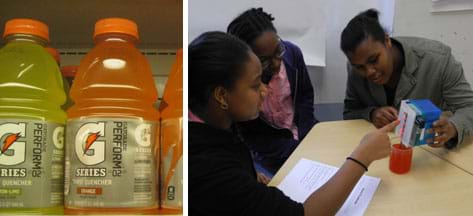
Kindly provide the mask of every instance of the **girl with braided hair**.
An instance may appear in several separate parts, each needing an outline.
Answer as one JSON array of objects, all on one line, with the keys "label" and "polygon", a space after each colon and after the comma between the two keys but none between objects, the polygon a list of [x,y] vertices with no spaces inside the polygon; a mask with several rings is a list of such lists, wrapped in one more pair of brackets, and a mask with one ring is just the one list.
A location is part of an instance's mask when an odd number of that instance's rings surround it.
[{"label": "girl with braided hair", "polygon": [[227,33],[235,36],[247,43],[257,56],[262,66],[262,81],[267,87],[266,96],[261,109],[260,115],[257,119],[240,124],[242,136],[252,151],[255,163],[262,166],[264,170],[274,174],[282,165],[313,126],[318,122],[314,116],[314,92],[300,48],[290,42],[283,40],[279,37],[276,29],[273,24],[274,18],[260,8],[251,8],[234,19],[227,28]]}]

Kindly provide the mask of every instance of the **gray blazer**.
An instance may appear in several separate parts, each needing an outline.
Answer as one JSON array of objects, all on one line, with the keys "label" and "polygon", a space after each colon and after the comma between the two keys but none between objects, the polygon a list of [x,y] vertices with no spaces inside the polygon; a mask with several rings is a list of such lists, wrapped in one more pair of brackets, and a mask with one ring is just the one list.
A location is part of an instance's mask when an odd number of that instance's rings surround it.
[{"label": "gray blazer", "polygon": [[[437,41],[422,38],[408,37],[395,37],[393,39],[401,44],[403,48],[405,57],[405,66],[402,71],[400,80],[395,93],[394,105],[398,110],[402,99],[429,99],[444,111],[450,111],[455,114],[448,119],[453,123],[457,130],[458,134],[458,144],[461,144],[465,138],[473,135],[473,92],[469,84],[465,79],[461,63],[455,60],[451,53],[451,49],[447,46]],[[350,64],[348,64],[348,76],[346,94],[344,102],[344,119],[359,119],[363,118],[370,121],[370,112],[376,108],[387,105],[386,97],[384,87],[370,82],[352,71]]]}]

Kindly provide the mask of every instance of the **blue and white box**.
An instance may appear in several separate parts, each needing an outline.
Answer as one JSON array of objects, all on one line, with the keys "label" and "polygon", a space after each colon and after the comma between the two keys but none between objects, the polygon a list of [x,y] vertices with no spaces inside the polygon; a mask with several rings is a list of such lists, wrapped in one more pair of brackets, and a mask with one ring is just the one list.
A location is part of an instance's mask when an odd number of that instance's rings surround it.
[{"label": "blue and white box", "polygon": [[435,134],[432,128],[434,122],[438,120],[441,114],[441,110],[436,106],[428,99],[414,99],[412,100],[403,100],[401,103],[400,109],[398,117],[400,124],[396,127],[395,134],[401,137],[401,143],[408,147],[412,147],[421,145],[428,144],[428,141],[433,142],[434,136]]}]

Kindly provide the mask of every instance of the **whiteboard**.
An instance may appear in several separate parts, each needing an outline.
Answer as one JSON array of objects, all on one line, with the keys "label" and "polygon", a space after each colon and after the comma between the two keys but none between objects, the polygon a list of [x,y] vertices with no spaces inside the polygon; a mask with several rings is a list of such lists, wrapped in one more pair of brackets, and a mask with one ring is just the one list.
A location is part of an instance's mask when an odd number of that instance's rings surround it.
[{"label": "whiteboard", "polygon": [[272,14],[275,19],[274,24],[281,38],[292,42],[298,45],[302,51],[307,65],[321,66],[325,66],[325,10],[326,0],[300,0],[296,1],[276,0],[235,0],[231,1],[221,0],[190,0],[188,3],[189,12],[188,19],[189,33],[188,37],[190,42],[199,35],[207,31],[213,31],[217,30],[226,32],[227,26],[233,19],[246,10],[253,7],[263,7],[264,11]]}]

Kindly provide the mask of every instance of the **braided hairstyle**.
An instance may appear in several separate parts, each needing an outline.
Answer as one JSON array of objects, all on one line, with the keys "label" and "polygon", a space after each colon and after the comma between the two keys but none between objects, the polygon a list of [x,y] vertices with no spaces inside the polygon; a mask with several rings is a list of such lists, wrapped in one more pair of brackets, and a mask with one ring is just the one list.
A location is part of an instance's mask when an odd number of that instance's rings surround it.
[{"label": "braided hairstyle", "polygon": [[385,32],[380,24],[378,19],[379,13],[377,10],[372,8],[362,12],[350,20],[350,21],[344,29],[341,35],[341,49],[345,54],[354,52],[358,45],[366,39],[370,37],[376,41],[380,42],[385,45]]},{"label": "braided hairstyle", "polygon": [[235,36],[239,38],[251,46],[254,46],[254,41],[266,31],[270,31],[277,32],[272,22],[274,19],[271,14],[264,12],[262,8],[251,8],[241,14],[232,21],[227,28],[227,33]]}]

